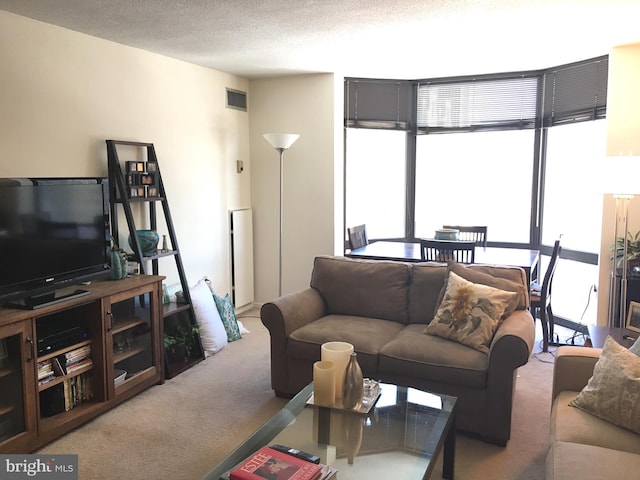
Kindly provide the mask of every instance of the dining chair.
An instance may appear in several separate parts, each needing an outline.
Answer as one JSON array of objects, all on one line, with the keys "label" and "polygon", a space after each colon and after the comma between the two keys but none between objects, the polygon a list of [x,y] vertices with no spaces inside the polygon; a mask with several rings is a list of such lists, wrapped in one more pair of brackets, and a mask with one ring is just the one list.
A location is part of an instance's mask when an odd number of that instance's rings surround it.
[{"label": "dining chair", "polygon": [[433,261],[442,262],[455,261],[459,263],[463,263],[470,264],[475,262],[475,250],[476,244],[472,241],[455,241],[427,239],[420,239],[421,251],[421,259],[424,261]]},{"label": "dining chair", "polygon": [[534,319],[539,318],[542,325],[543,342],[542,351],[547,352],[550,344],[556,344],[553,342],[554,332],[554,319],[551,304],[551,293],[553,277],[556,269],[561,249],[560,244],[560,240],[556,240],[553,249],[547,269],[544,276],[542,285],[536,283],[532,283],[530,294],[530,308]]},{"label": "dining chair", "polygon": [[366,230],[366,226],[363,224],[353,227],[347,228],[349,249],[352,250],[362,247],[368,244],[368,240]]},{"label": "dining chair", "polygon": [[443,228],[448,229],[455,229],[459,231],[459,237],[458,237],[460,241],[473,241],[478,246],[487,247],[487,226],[460,226],[444,225]]}]

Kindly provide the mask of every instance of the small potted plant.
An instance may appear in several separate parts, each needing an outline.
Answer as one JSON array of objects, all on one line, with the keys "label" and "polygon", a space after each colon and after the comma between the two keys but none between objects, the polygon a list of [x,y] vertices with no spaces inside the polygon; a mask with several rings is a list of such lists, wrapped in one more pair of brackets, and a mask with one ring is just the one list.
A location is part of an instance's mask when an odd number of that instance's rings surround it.
[{"label": "small potted plant", "polygon": [[[629,231],[627,238],[627,248],[626,252],[627,264],[627,274],[633,276],[640,276],[640,231],[633,234]],[[621,271],[623,265],[624,249],[624,237],[619,237],[616,239],[615,252],[617,262],[616,266],[619,271]],[[615,249],[612,245],[612,251]],[[612,254],[612,260],[613,258],[613,252]]]},{"label": "small potted plant", "polygon": [[167,329],[164,334],[164,345],[169,363],[188,363],[193,352],[197,349],[199,329],[197,325],[189,326],[178,324],[176,326]]}]

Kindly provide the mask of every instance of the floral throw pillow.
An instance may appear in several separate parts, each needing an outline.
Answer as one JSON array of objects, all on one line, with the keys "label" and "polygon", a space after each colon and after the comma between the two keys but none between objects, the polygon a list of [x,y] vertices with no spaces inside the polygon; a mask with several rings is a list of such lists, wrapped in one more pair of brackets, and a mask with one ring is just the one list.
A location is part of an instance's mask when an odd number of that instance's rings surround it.
[{"label": "floral throw pillow", "polygon": [[212,293],[223,324],[226,332],[228,341],[230,342],[241,339],[241,335],[234,309],[233,304],[228,293],[226,294],[224,298],[218,296]]},{"label": "floral throw pillow", "polygon": [[594,368],[593,374],[588,383],[571,403],[569,404],[609,422],[640,434],[640,358],[620,345],[612,337],[607,337],[601,354]]},{"label": "floral throw pillow", "polygon": [[633,344],[629,349],[629,351],[639,356],[640,356],[640,337],[638,337]]},{"label": "floral throw pillow", "polygon": [[466,280],[453,272],[450,272],[445,293],[434,318],[425,329],[424,333],[449,339],[463,344],[488,354],[490,343],[504,313],[513,303],[517,293],[509,292],[485,285],[476,284]]}]

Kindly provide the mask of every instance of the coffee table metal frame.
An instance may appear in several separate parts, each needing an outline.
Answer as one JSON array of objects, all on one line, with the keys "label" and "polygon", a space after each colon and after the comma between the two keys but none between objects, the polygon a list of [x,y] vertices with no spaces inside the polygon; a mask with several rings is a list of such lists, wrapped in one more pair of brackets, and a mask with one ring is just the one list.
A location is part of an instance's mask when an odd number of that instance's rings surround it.
[{"label": "coffee table metal frame", "polygon": [[[412,456],[424,466],[424,474],[419,478],[428,479],[433,471],[439,454],[443,452],[443,479],[454,479],[456,397],[434,394],[410,388],[386,384],[381,384],[383,392],[395,393],[396,400],[380,402],[366,415],[342,411],[342,415],[362,416],[364,425],[370,424],[373,417],[388,423],[392,422],[403,437],[400,441],[402,450]],[[328,443],[327,420],[334,410],[328,408],[308,405],[307,403],[313,392],[313,385],[309,384],[302,390],[271,418],[236,448],[202,479],[205,480],[217,480],[262,446],[282,442],[276,437],[288,427],[296,423],[298,417],[313,415],[315,435],[318,445]],[[381,452],[393,451],[399,445],[383,445],[388,439],[373,439],[373,444],[378,446],[365,448],[370,431],[365,427],[362,437],[363,448],[353,464],[365,465],[367,457],[376,454],[376,447]],[[440,403],[441,408],[415,403],[415,399],[424,394]],[[391,466],[387,478],[394,478],[395,467]],[[290,444],[291,447],[305,449],[305,446]],[[342,478],[338,469],[338,478]]]}]

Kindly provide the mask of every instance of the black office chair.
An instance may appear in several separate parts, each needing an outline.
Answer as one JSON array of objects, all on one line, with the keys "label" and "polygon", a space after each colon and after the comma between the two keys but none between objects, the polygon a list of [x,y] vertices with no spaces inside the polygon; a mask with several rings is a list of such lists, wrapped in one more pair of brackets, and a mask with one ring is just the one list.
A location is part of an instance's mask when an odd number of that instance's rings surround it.
[{"label": "black office chair", "polygon": [[545,273],[542,285],[532,283],[530,294],[530,307],[534,320],[539,317],[542,325],[543,341],[543,346],[542,351],[547,353],[549,345],[559,344],[553,341],[554,335],[554,319],[551,304],[551,291],[553,278],[561,250],[560,244],[560,240],[556,240],[547,269]]},{"label": "black office chair", "polygon": [[459,263],[471,264],[475,262],[475,242],[456,241],[420,239],[421,249],[421,259],[424,261],[431,261],[442,262],[455,261]]},{"label": "black office chair", "polygon": [[348,236],[348,241],[349,249],[353,250],[369,244],[366,231],[366,227],[363,223],[363,225],[347,228]]},{"label": "black office chair", "polygon": [[459,235],[458,239],[461,241],[473,241],[477,246],[486,247],[487,245],[487,226],[460,226],[444,225],[443,228],[446,229],[455,229],[459,231]]}]

